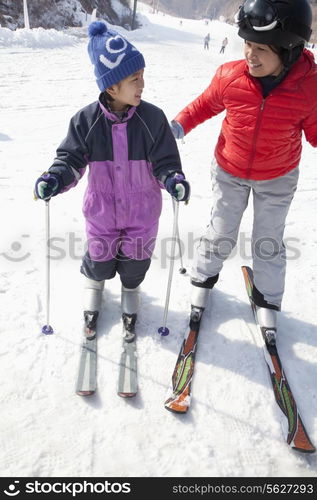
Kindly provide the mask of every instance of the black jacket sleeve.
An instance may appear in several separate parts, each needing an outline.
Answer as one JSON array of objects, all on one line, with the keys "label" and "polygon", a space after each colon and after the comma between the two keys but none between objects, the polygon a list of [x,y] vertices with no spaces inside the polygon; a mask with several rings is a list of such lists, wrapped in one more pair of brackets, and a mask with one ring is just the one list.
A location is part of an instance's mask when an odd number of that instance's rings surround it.
[{"label": "black jacket sleeve", "polygon": [[164,182],[169,175],[175,173],[183,173],[182,168],[181,161],[176,141],[171,130],[167,119],[163,113],[162,122],[150,153],[152,164],[153,162],[153,173],[160,181]]},{"label": "black jacket sleeve", "polygon": [[162,182],[164,182],[167,176],[174,173],[183,173],[182,170],[181,160],[176,142],[167,119],[163,111],[159,108],[151,104],[147,103],[142,108],[142,114],[138,115],[151,139],[151,145],[148,152],[149,160],[152,164],[153,168],[153,175]]},{"label": "black jacket sleeve", "polygon": [[86,140],[89,133],[89,125],[86,118],[85,113],[81,110],[73,116],[70,122],[67,135],[57,149],[56,156],[52,165],[49,169],[50,172],[58,174],[62,180],[63,187],[66,188],[72,184],[77,182],[82,176],[87,165],[89,153]]}]

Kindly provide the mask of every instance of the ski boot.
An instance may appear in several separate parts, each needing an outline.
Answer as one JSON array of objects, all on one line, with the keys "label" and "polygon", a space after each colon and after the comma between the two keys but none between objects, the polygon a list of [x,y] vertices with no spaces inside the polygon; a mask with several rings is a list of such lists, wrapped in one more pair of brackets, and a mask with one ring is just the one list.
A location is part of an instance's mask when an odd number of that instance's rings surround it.
[{"label": "ski boot", "polygon": [[261,329],[262,335],[267,346],[271,346],[272,347],[276,345],[277,321],[277,311],[272,309],[256,306],[255,305],[256,314],[259,325]]},{"label": "ski boot", "polygon": [[88,338],[95,336],[96,332],[97,321],[101,305],[102,296],[102,292],[104,287],[104,281],[97,281],[86,278],[84,289],[84,312],[85,332],[85,336]]},{"label": "ski boot", "polygon": [[135,396],[137,392],[137,363],[136,340],[135,324],[136,322],[139,303],[139,295],[140,287],[133,289],[128,289],[122,286],[121,298],[122,314],[123,327],[122,336],[122,352],[120,360],[118,391],[118,395],[125,398],[130,398]]},{"label": "ski boot", "polygon": [[122,321],[123,319],[123,337],[126,341],[130,341],[134,340],[135,334],[135,325],[137,317],[137,313],[139,305],[139,297],[140,287],[133,289],[129,289],[122,286],[121,295]]},{"label": "ski boot", "polygon": [[208,301],[210,290],[209,288],[205,288],[192,285],[191,298],[191,308],[189,325],[191,330],[198,331],[202,315],[204,311]]},{"label": "ski boot", "polygon": [[76,389],[76,393],[81,396],[90,396],[95,393],[97,386],[97,321],[101,304],[102,291],[104,286],[104,281],[97,281],[86,278],[84,288],[84,334],[81,349]]}]

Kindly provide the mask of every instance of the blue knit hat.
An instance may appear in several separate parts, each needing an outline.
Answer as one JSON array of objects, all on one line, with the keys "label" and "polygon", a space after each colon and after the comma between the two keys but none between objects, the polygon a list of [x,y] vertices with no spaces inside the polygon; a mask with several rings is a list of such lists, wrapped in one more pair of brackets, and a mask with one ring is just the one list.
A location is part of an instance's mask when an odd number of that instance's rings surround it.
[{"label": "blue knit hat", "polygon": [[88,51],[91,61],[94,66],[94,71],[99,89],[103,91],[114,84],[145,67],[145,62],[142,54],[130,43],[117,32],[108,28],[103,22],[97,21],[90,24],[88,32],[90,38],[88,46]]}]

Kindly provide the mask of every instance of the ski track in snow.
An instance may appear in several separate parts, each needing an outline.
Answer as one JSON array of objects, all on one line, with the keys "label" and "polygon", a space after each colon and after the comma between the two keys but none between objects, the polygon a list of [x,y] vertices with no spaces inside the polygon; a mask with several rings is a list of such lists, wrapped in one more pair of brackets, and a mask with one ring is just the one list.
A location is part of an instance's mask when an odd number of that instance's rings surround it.
[{"label": "ski track in snow", "polygon": [[[85,235],[81,206],[86,178],[73,190],[51,201],[51,236],[55,238],[52,262],[51,322],[56,334],[47,337],[40,333],[45,320],[45,208],[43,203],[32,199],[33,186],[37,176],[50,166],[58,145],[66,133],[70,117],[79,109],[97,98],[98,92],[86,51],[86,38],[78,37],[76,43],[55,48],[2,47],[2,66],[7,69],[1,80],[1,148],[0,209],[2,223],[0,292],[2,349],[1,354],[1,475],[6,476],[181,476],[233,477],[262,476],[317,476],[316,456],[306,457],[290,450],[283,440],[281,427],[262,352],[254,340],[254,327],[240,268],[241,264],[250,264],[249,252],[243,238],[249,238],[253,211],[248,208],[242,223],[238,251],[226,264],[202,322],[192,394],[192,405],[188,415],[178,416],[166,411],[163,405],[188,320],[189,304],[189,277],[178,274],[176,261],[167,325],[172,333],[164,339],[156,333],[163,319],[169,261],[166,257],[166,240],[172,233],[172,206],[169,195],[163,191],[164,204],[153,262],[143,286],[138,326],[138,353],[139,393],[133,401],[117,398],[116,389],[121,344],[120,287],[118,277],[107,284],[99,326],[98,355],[98,393],[90,399],[80,398],[74,393],[82,328],[80,259],[84,249]],[[316,271],[316,228],[311,215],[316,212],[317,177],[315,168],[317,151],[304,142],[300,182],[286,226],[290,255],[297,257],[289,260],[283,312],[280,316],[278,345],[285,370],[312,440],[317,445],[316,356],[317,352]],[[206,87],[218,65],[225,61],[242,57],[242,45],[234,27],[215,21],[207,27],[200,21],[184,20],[182,28],[175,17],[148,14],[149,8],[140,3],[144,16],[142,29],[126,34],[145,55],[146,63],[144,99],[162,107],[169,119]],[[195,129],[179,145],[185,172],[192,185],[191,203],[180,207],[180,233],[185,246],[184,265],[190,270],[194,240],[200,236],[208,222],[211,202],[210,183],[210,163],[223,116],[219,116]],[[218,55],[221,40],[227,34],[230,42],[224,56]],[[203,36],[209,31],[211,35],[211,51],[203,51]]]}]

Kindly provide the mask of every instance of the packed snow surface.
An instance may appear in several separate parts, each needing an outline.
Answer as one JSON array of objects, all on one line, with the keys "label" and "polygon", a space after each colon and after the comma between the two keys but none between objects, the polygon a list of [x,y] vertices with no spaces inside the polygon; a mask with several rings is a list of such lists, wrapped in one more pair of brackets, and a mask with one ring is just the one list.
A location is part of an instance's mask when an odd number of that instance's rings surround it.
[{"label": "packed snow surface", "polygon": [[[189,306],[189,275],[180,275],[176,260],[167,322],[169,337],[160,337],[156,331],[162,325],[168,276],[173,213],[170,196],[163,191],[164,204],[153,262],[142,287],[141,304],[137,329],[139,393],[133,400],[122,400],[116,393],[121,341],[120,308],[120,282],[118,277],[107,283],[99,326],[98,393],[89,399],[74,395],[82,331],[82,277],[79,270],[85,243],[84,221],[81,208],[87,176],[74,189],[50,202],[52,247],[51,274],[51,323],[56,333],[48,337],[40,332],[46,320],[46,282],[45,203],[32,200],[35,179],[52,164],[56,148],[66,134],[69,120],[76,111],[99,97],[87,51],[86,29],[69,29],[63,33],[52,30],[18,30],[14,33],[0,27],[1,62],[0,195],[1,231],[0,263],[1,331],[1,476],[115,476],[122,477],[185,476],[230,477],[267,476],[317,476],[316,457],[300,455],[289,448],[283,437],[279,412],[275,402],[262,352],[258,345],[240,268],[244,264],[251,265],[249,244],[252,220],[252,203],[245,213],[237,249],[226,263],[202,321],[190,410],[186,416],[178,416],[164,410],[164,402],[188,320]],[[317,286],[316,233],[317,153],[304,139],[299,186],[287,220],[285,239],[288,256],[286,288],[282,312],[279,316],[278,346],[288,378],[312,441],[317,445],[317,317],[316,298]],[[146,63],[144,99],[162,108],[169,119],[206,88],[218,66],[226,61],[243,58],[243,45],[235,27],[216,20],[206,25],[204,21],[182,20],[162,14],[152,14],[150,7],[138,2],[143,28],[132,32],[117,27],[145,55]],[[208,224],[211,202],[210,166],[223,114],[196,128],[179,144],[184,170],[193,190],[190,203],[180,206],[179,222],[184,264],[190,272],[194,244]],[[210,31],[210,51],[203,49],[203,38]],[[218,54],[225,35],[230,40],[224,54]]]}]

